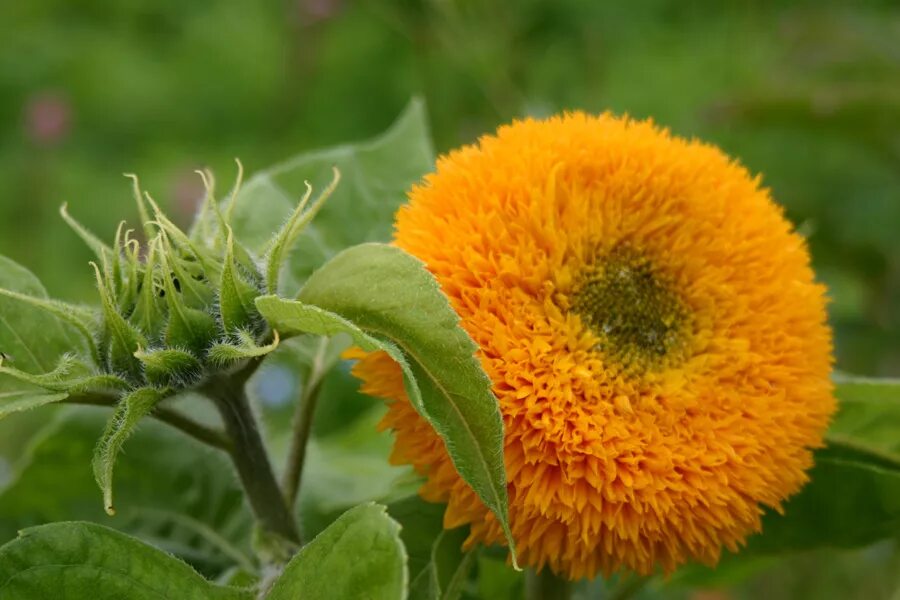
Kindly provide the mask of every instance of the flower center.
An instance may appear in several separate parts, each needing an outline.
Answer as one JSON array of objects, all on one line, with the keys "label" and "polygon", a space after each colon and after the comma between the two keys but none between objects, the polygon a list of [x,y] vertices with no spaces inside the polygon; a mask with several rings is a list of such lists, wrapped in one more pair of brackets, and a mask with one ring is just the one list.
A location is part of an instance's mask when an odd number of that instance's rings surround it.
[{"label": "flower center", "polygon": [[612,357],[625,368],[643,370],[665,366],[681,354],[688,329],[688,312],[682,300],[675,292],[671,280],[657,270],[648,258],[627,245],[619,245],[586,271],[572,298],[571,308],[592,330],[599,339],[597,349]]}]

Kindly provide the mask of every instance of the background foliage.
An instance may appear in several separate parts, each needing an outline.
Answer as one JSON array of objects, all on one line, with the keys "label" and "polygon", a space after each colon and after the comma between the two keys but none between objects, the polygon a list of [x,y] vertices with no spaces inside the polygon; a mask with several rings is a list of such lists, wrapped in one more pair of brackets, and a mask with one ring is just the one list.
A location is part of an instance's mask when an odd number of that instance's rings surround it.
[{"label": "background foliage", "polygon": [[[809,238],[818,274],[831,290],[839,370],[868,375],[900,375],[900,108],[900,11],[895,2],[821,2],[691,3],[657,0],[621,4],[587,0],[502,2],[301,0],[289,2],[34,0],[0,3],[0,252],[37,272],[53,296],[87,300],[92,292],[87,253],[56,215],[65,200],[85,223],[108,239],[121,216],[134,216],[129,184],[119,173],[138,172],[146,188],[186,224],[203,189],[192,169],[209,164],[223,181],[233,174],[232,157],[240,155],[251,172],[308,149],[371,136],[385,129],[414,93],[426,98],[436,150],[447,150],[517,116],[578,108],[651,116],[677,133],[716,142],[757,172]],[[0,524],[1,544],[17,528],[57,519],[92,519],[160,543],[212,577],[249,551],[238,543],[246,532],[236,488],[202,454],[178,453],[175,468],[144,448],[170,432],[147,425],[121,464],[123,502],[136,510],[113,521],[103,515],[84,459],[101,426],[90,410],[63,424],[50,408],[0,423],[0,487]],[[349,506],[370,499],[401,501],[410,487],[406,471],[385,465],[390,439],[372,432],[379,404],[358,395],[345,369],[327,376],[325,397],[339,399],[319,407],[309,469],[326,482],[300,499],[307,529],[320,530]],[[900,584],[895,540],[856,550],[815,549],[788,559],[761,558],[709,573],[696,570],[643,590],[646,598],[675,593],[698,598],[889,597]],[[308,376],[295,368],[312,350],[295,345],[283,349],[259,390],[275,450],[284,442],[294,391]],[[521,583],[489,555],[469,566],[482,572],[480,594],[494,599],[515,593]],[[900,435],[900,426],[854,418],[852,402],[839,423],[850,433],[863,429],[886,450]],[[140,510],[161,505],[177,497],[179,509],[198,518],[192,534],[173,541],[171,516]],[[151,470],[167,477],[159,486],[141,488],[138,475]],[[42,455],[69,466],[52,474],[36,468]],[[50,492],[61,472],[67,472],[66,499]],[[207,468],[186,492],[183,478],[201,463]],[[48,423],[64,430],[61,436],[33,435]],[[431,568],[428,556],[418,566],[421,573]],[[404,539],[414,560],[415,540]]]}]

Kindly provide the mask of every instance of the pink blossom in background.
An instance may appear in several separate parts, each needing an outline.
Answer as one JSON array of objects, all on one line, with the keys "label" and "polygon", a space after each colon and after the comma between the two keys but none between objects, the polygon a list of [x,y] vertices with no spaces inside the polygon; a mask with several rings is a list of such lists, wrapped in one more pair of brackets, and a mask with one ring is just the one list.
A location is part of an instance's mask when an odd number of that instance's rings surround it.
[{"label": "pink blossom in background", "polygon": [[52,92],[41,92],[32,96],[26,101],[24,113],[24,124],[27,136],[35,143],[42,146],[54,146],[63,141],[69,133],[71,128],[71,105],[63,96]]}]

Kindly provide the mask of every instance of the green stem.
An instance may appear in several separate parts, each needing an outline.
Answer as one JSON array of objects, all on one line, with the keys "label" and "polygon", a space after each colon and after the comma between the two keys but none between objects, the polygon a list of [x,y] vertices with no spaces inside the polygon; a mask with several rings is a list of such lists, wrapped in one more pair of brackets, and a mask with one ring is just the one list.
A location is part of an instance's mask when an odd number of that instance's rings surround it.
[{"label": "green stem", "polygon": [[311,367],[294,416],[292,441],[283,482],[283,488],[286,501],[289,507],[293,507],[299,494],[301,480],[307,452],[308,440],[310,436],[315,409],[323,380],[322,366],[328,343],[327,338],[322,338],[316,355]]},{"label": "green stem", "polygon": [[296,522],[291,511],[285,502],[277,482],[255,419],[245,392],[247,373],[242,373],[233,377],[213,379],[204,386],[204,392],[216,405],[222,417],[226,431],[234,446],[230,454],[255,516],[263,529],[292,543],[299,544],[300,539]]},{"label": "green stem", "polygon": [[549,568],[545,567],[539,573],[532,570],[526,571],[525,588],[525,596],[526,600],[570,600],[572,592],[572,587],[570,582],[555,575]]},{"label": "green stem", "polygon": [[[151,413],[152,417],[172,427],[205,444],[229,452],[233,449],[231,442],[223,432],[206,426],[193,420],[176,410],[164,407],[158,407]],[[118,402],[118,396],[88,393],[89,394],[74,394],[62,402],[69,404],[112,407]]]}]

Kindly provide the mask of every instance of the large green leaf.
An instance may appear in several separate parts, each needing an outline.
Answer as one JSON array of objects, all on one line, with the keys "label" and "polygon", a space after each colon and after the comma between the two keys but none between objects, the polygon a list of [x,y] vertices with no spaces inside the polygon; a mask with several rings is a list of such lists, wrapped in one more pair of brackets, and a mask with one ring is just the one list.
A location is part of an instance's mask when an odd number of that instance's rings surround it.
[{"label": "large green leaf", "polygon": [[294,600],[302,598],[327,598],[338,600],[364,598],[372,600],[401,600],[405,598],[408,579],[405,549],[399,535],[400,526],[387,515],[385,507],[374,504],[364,504],[348,511],[298,553],[290,562],[272,588],[266,600]]},{"label": "large green leaf", "polygon": [[475,552],[462,552],[462,546],[468,534],[468,528],[443,530],[443,506],[426,502],[417,495],[412,495],[389,505],[389,514],[402,525],[401,538],[407,550],[410,575],[410,600],[454,600],[460,597],[469,574],[475,562]]},{"label": "large green leaf", "polygon": [[257,299],[259,311],[273,327],[286,334],[313,333],[320,335],[349,333],[356,343],[367,350],[384,350],[396,360],[405,374],[406,387],[411,402],[442,437],[456,468],[495,515],[506,532],[512,550],[513,543],[508,524],[508,504],[503,456],[503,426],[498,404],[491,391],[491,384],[475,356],[476,346],[459,324],[459,320],[435,280],[420,261],[397,248],[381,244],[364,244],[344,251],[310,277],[295,302],[271,296]]},{"label": "large green leaf", "polygon": [[311,484],[301,486],[300,505],[300,515],[304,533],[308,537],[318,533],[334,518],[353,506],[369,501],[386,502],[400,494],[413,493],[421,484],[421,480],[413,473],[411,468],[391,465],[388,461],[391,445],[391,437],[388,432],[378,431],[376,425],[384,411],[384,407],[377,407],[341,431],[322,438],[309,439],[303,479]]},{"label": "large green leaf", "polygon": [[[49,373],[56,368],[59,356],[67,352],[82,352],[86,349],[83,340],[51,313],[19,299],[0,294],[0,351],[4,356],[2,363],[28,373],[37,374]],[[35,385],[24,382],[7,374],[0,373],[0,418],[12,413],[27,410],[65,399],[67,394],[49,392]],[[46,292],[37,278],[26,269],[0,255],[0,288],[35,298],[46,299]]]},{"label": "large green leaf", "polygon": [[882,466],[883,454],[869,453],[857,446],[847,447],[841,444],[834,444],[817,452],[815,466],[810,473],[811,480],[803,490],[786,504],[782,516],[771,511],[764,516],[762,533],[750,538],[746,547],[736,555],[726,553],[716,569],[692,564],[680,569],[673,579],[675,585],[698,585],[713,586],[732,585],[778,563],[781,557],[789,554],[829,548],[860,548],[881,540],[895,538],[900,532],[900,470]]},{"label": "large green leaf", "polygon": [[91,472],[91,460],[96,442],[104,428],[109,411],[85,407],[66,407],[45,428],[28,448],[20,452],[20,461],[12,482],[0,492],[0,540],[8,540],[23,528],[51,521],[86,520],[104,524],[138,537],[179,556],[210,576],[215,576],[234,564],[253,567],[247,556],[252,523],[239,485],[228,462],[222,455],[159,423],[147,420],[130,440],[127,453],[120,458],[116,471],[118,507],[117,517],[107,517],[97,497],[97,487]]},{"label": "large green leaf", "polygon": [[0,548],[0,597],[13,599],[62,598],[69,600],[118,600],[125,598],[132,600],[175,598],[182,600],[249,600],[254,596],[250,591],[213,585],[183,562],[133,538],[99,525],[80,522],[69,522],[41,526],[23,530],[17,538]]},{"label": "large green leaf", "polygon": [[[0,295],[0,351],[9,356],[5,362],[23,371],[36,374],[51,372],[55,368],[60,355],[67,352],[82,352],[86,350],[83,340],[49,312],[11,297]],[[0,256],[0,288],[42,299],[47,297],[46,292],[38,279],[25,268],[5,257]]]},{"label": "large green leaf", "polygon": [[313,223],[306,227],[297,239],[289,270],[294,282],[301,282],[326,261],[346,247],[366,241],[385,241],[390,238],[394,213],[405,200],[407,190],[433,168],[434,156],[423,103],[414,99],[389,130],[374,140],[356,144],[349,144],[301,155],[251,178],[244,187],[233,212],[232,227],[239,240],[258,253],[262,253],[274,233],[287,221],[305,191],[308,180],[316,190],[325,189],[332,178],[332,167],[336,166],[341,172],[341,183],[321,209]]},{"label": "large green leaf", "polygon": [[832,439],[848,441],[858,444],[863,444],[883,452],[896,454],[900,462],[900,380],[892,379],[856,378],[843,376],[836,379],[836,394],[839,400],[839,408],[830,428],[829,435]]},{"label": "large green leaf", "polygon": [[811,482],[785,505],[784,516],[770,511],[763,520],[763,533],[750,539],[747,553],[780,553],[826,546],[852,548],[900,534],[900,469],[884,467],[880,454],[867,456],[857,448],[843,449],[837,445],[818,453],[815,467],[810,471]]}]

